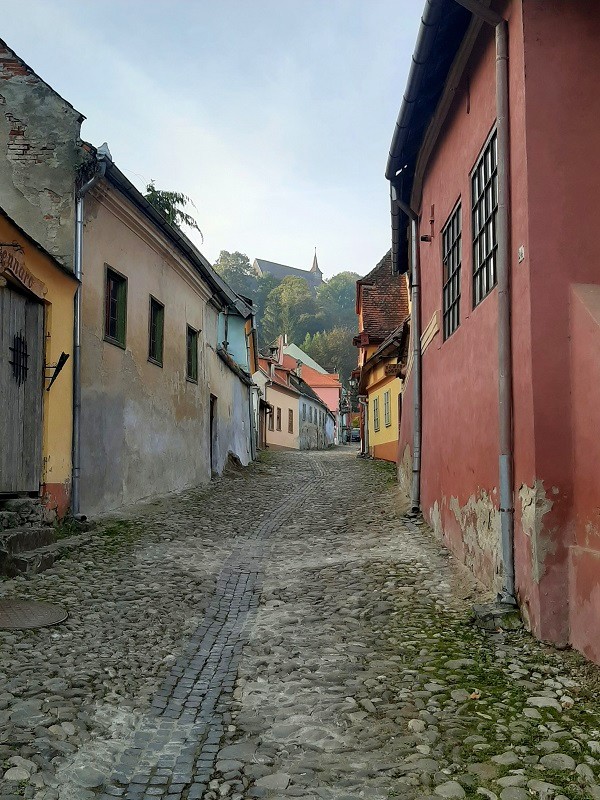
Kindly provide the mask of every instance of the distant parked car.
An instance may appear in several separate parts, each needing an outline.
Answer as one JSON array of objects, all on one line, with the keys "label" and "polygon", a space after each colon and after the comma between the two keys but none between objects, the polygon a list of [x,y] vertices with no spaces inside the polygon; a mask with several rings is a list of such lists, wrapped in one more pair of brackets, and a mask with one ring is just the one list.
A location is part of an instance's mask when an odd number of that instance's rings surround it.
[{"label": "distant parked car", "polygon": [[351,434],[350,441],[353,442],[360,442],[360,429],[358,428],[354,428],[351,430]]}]

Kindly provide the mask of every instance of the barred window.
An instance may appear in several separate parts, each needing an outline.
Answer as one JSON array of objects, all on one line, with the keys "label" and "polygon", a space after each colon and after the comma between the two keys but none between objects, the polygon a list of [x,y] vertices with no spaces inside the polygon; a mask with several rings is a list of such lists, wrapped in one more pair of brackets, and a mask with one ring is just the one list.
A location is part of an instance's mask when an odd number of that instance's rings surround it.
[{"label": "barred window", "polygon": [[496,284],[497,232],[498,187],[497,164],[497,135],[494,131],[472,174],[472,223],[473,245],[473,306],[477,305],[483,300]]},{"label": "barred window", "polygon": [[106,340],[121,347],[125,348],[126,332],[127,302],[127,279],[122,275],[107,267],[105,279],[105,316],[104,335]]},{"label": "barred window", "polygon": [[306,403],[303,403],[302,408],[302,418],[304,422],[306,419]]},{"label": "barred window", "polygon": [[294,430],[293,425],[293,409],[289,409],[288,412],[288,432],[292,434],[293,434]]},{"label": "barred window", "polygon": [[384,393],[384,423],[386,427],[391,427],[391,390],[386,390]]},{"label": "barred window", "polygon": [[380,425],[379,402],[379,398],[375,397],[373,401],[373,422],[375,431],[380,431]]},{"label": "barred window", "polygon": [[187,353],[186,374],[187,380],[193,382],[198,382],[198,332],[190,326],[187,326],[186,343],[186,355]]},{"label": "barred window", "polygon": [[460,323],[460,283],[462,252],[461,233],[462,224],[461,219],[461,204],[459,203],[442,231],[443,286],[443,334],[445,340],[457,329]]},{"label": "barred window", "polygon": [[161,367],[163,363],[164,314],[164,305],[151,296],[150,297],[149,322],[149,337],[148,360]]},{"label": "barred window", "polygon": [[280,407],[277,407],[277,412],[276,427],[277,431],[281,431],[282,429],[282,411]]}]

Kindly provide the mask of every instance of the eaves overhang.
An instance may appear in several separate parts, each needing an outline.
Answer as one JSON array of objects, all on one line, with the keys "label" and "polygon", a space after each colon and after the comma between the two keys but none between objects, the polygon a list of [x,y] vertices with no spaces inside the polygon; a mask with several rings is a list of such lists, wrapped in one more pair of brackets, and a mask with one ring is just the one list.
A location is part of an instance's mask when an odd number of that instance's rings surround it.
[{"label": "eaves overhang", "polygon": [[408,262],[405,231],[408,219],[397,203],[410,206],[413,184],[418,157],[428,127],[442,95],[448,74],[471,21],[472,13],[454,0],[426,0],[416,44],[404,94],[393,135],[385,174],[391,185],[392,243],[392,271],[404,273],[408,270]]}]

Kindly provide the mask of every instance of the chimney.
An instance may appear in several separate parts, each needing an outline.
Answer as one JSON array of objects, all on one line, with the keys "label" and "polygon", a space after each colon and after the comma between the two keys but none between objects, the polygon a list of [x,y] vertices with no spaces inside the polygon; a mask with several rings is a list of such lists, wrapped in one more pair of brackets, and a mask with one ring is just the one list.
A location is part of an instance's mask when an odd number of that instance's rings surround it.
[{"label": "chimney", "polygon": [[275,375],[275,364],[272,360],[270,363],[269,361],[269,374],[271,379],[273,379]]}]

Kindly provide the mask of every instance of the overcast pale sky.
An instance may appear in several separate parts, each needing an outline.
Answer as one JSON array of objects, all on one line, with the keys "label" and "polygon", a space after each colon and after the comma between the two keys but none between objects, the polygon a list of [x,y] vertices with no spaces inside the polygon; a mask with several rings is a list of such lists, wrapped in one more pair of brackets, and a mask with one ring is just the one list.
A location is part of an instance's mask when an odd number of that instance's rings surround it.
[{"label": "overcast pale sky", "polygon": [[152,177],[159,188],[179,190],[193,198],[205,239],[201,249],[213,263],[222,248],[302,268],[310,268],[315,245],[326,277],[346,269],[366,274],[390,247],[389,196],[384,171],[394,124],[400,106],[423,4],[420,0],[102,0],[22,0],[18,3],[1,0],[2,37],[31,67],[86,116],[81,136],[97,146],[107,140],[115,162],[141,190]]}]

